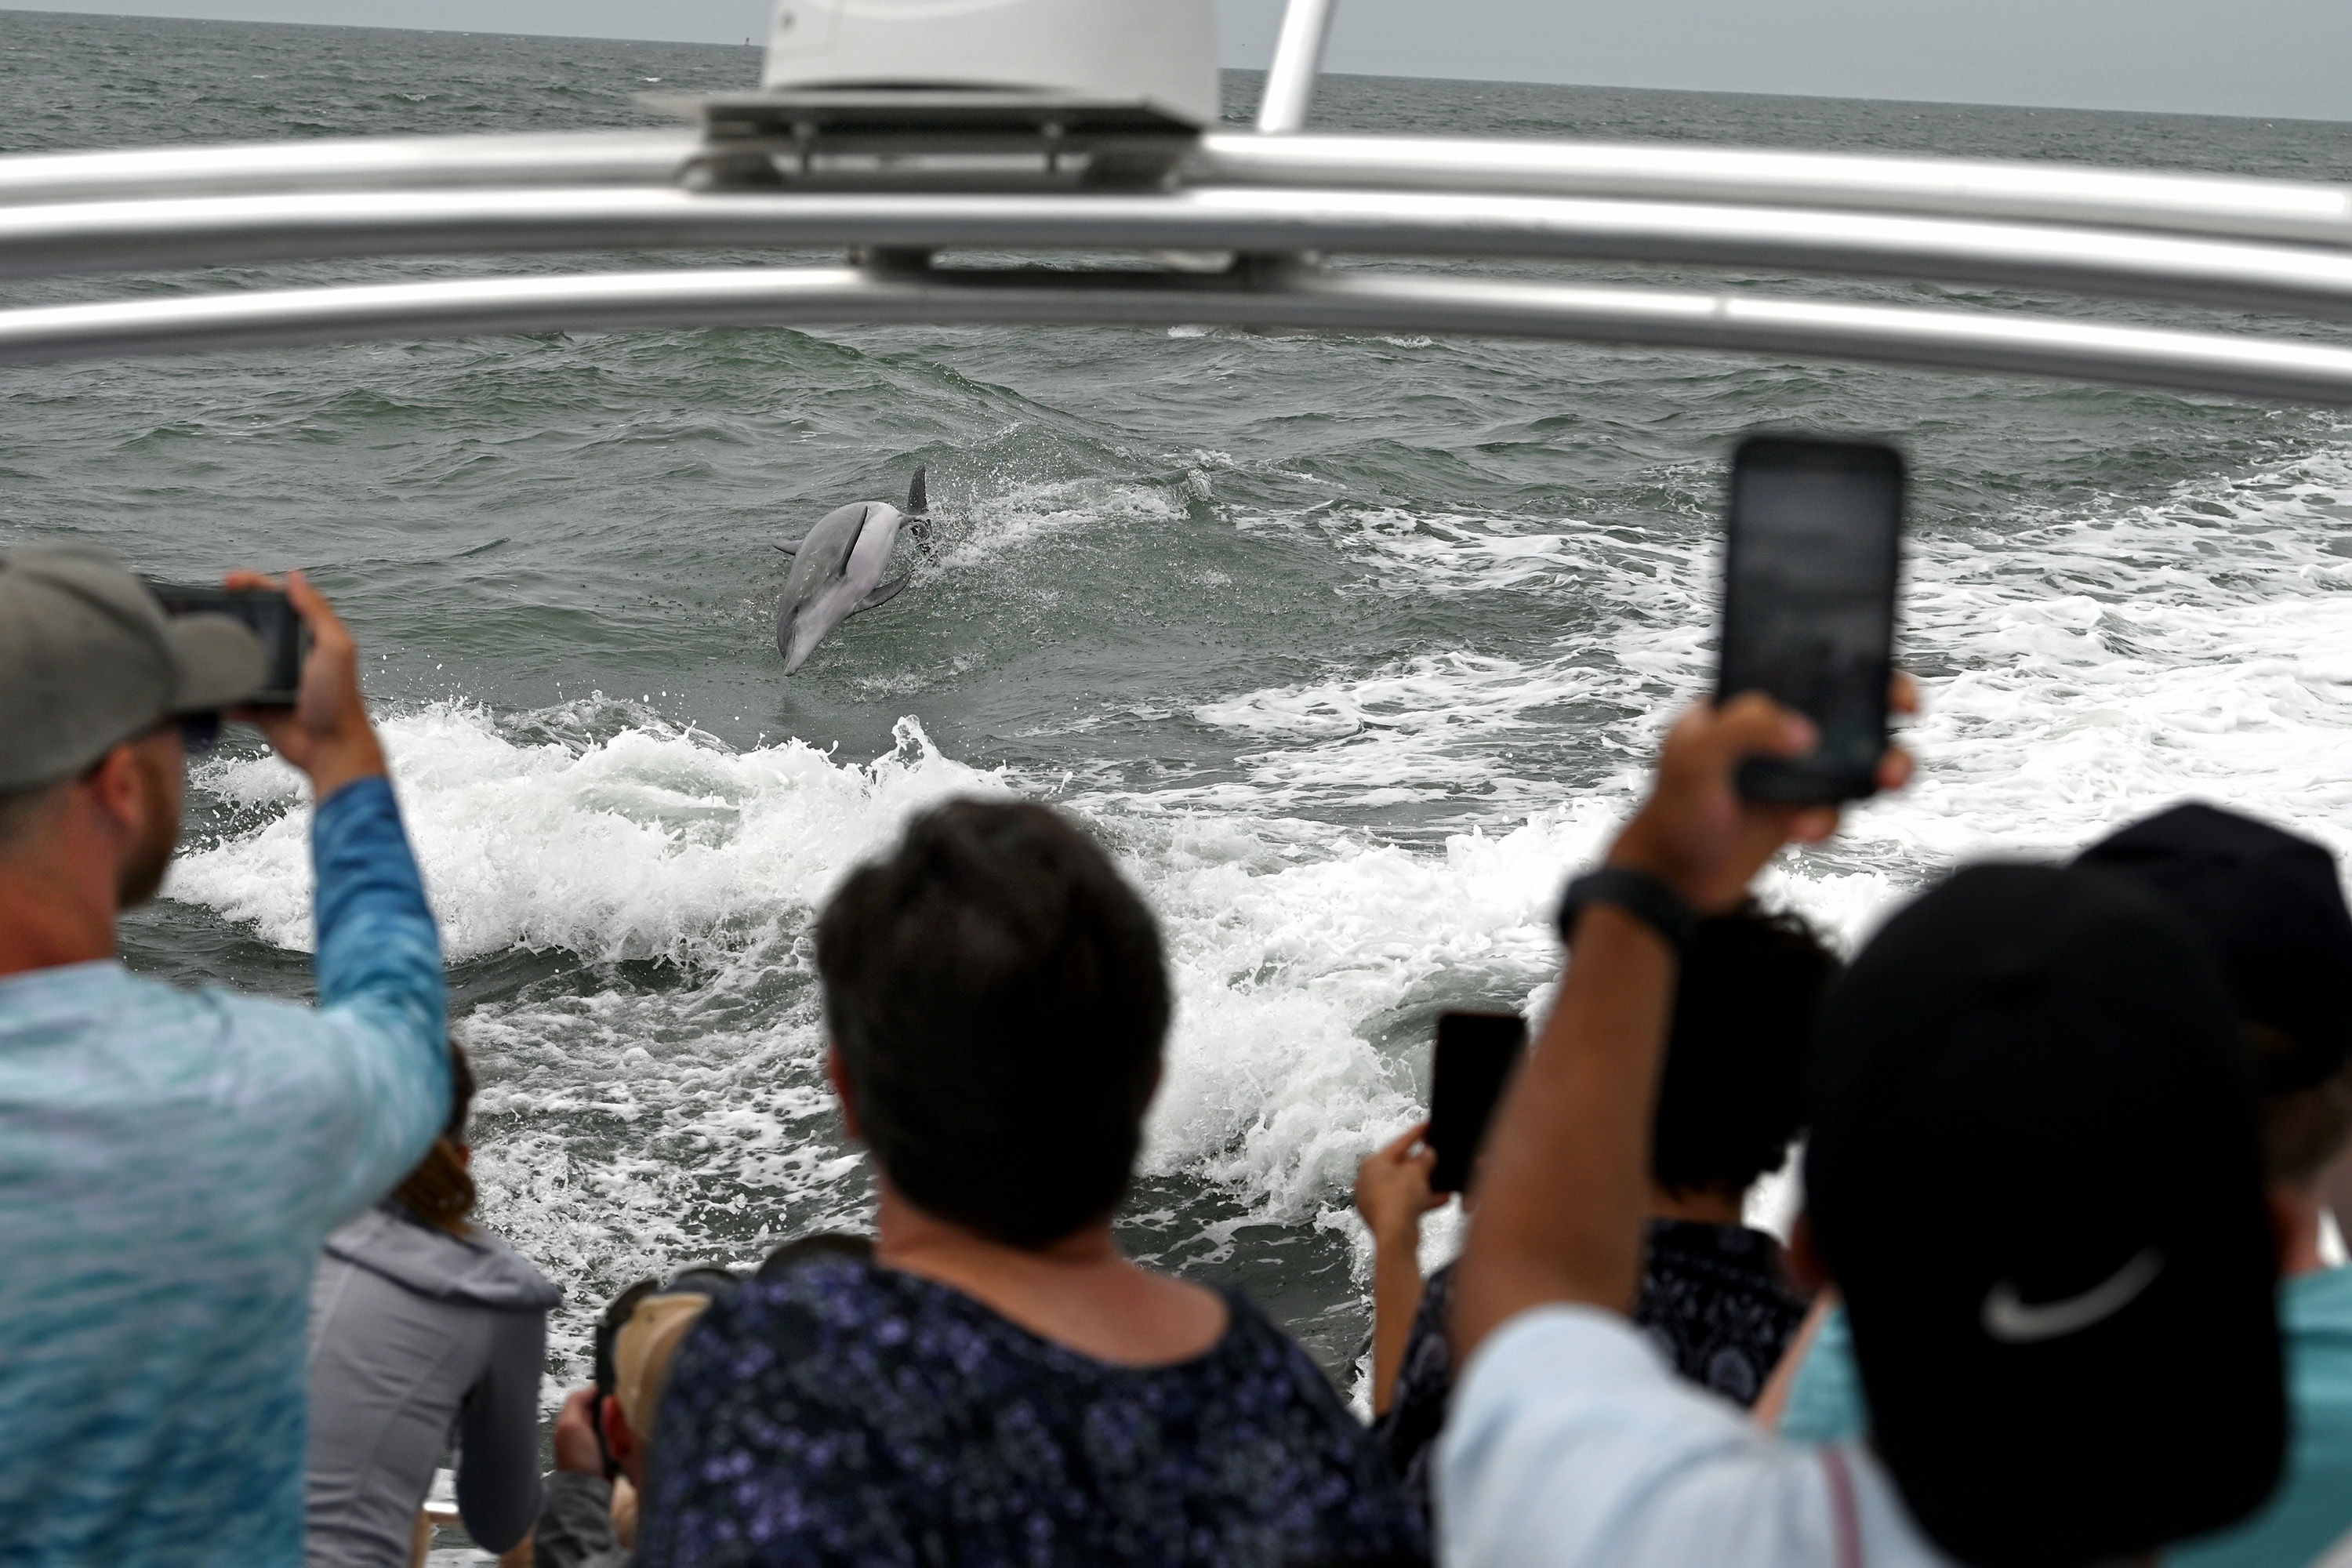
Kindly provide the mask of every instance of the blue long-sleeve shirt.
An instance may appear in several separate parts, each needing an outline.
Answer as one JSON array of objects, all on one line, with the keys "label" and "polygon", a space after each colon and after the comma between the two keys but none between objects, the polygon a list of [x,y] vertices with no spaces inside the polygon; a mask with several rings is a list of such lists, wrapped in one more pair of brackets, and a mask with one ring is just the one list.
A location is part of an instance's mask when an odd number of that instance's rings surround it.
[{"label": "blue long-sleeve shirt", "polygon": [[302,1557],[308,1289],[326,1235],[380,1198],[415,1164],[448,1116],[446,997],[438,936],[388,783],[377,777],[350,784],[320,805],[313,819],[319,1006],[179,988],[97,961],[0,978],[0,1564],[297,1564]]}]

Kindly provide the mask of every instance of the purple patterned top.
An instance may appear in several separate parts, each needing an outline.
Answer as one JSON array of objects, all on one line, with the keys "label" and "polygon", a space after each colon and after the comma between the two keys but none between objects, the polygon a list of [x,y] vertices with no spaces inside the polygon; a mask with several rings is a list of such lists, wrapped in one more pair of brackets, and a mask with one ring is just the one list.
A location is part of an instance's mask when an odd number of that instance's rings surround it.
[{"label": "purple patterned top", "polygon": [[1230,1327],[1201,1357],[1168,1367],[1128,1368],[1094,1360],[1035,1336],[959,1291],[919,1277],[847,1259],[811,1263],[776,1279],[751,1282],[709,1309],[679,1352],[661,1408],[638,1540],[638,1568],[716,1564],[1234,1564],[1238,1567],[1416,1562],[1421,1534],[1381,1453],[1307,1355],[1240,1294],[1226,1291]]},{"label": "purple patterned top", "polygon": [[[1681,1376],[1748,1407],[1752,1406],[1811,1304],[1791,1287],[1782,1268],[1780,1247],[1770,1235],[1743,1226],[1652,1219],[1646,1224],[1643,1275],[1633,1321]],[[1403,1352],[1391,1405],[1371,1428],[1389,1454],[1414,1509],[1426,1517],[1436,1458],[1436,1440],[1444,1425],[1454,1378],[1449,1331],[1454,1265],[1448,1264],[1429,1278]]]}]

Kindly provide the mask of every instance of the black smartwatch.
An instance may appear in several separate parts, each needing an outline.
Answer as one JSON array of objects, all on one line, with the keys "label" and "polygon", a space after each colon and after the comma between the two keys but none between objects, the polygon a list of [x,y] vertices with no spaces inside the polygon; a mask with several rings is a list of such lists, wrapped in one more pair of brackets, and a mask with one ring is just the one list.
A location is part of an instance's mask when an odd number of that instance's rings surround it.
[{"label": "black smartwatch", "polygon": [[1558,912],[1557,924],[1563,943],[1569,943],[1578,913],[1588,904],[1603,901],[1622,909],[1650,926],[1678,956],[1687,952],[1696,935],[1697,917],[1685,900],[1667,884],[1643,872],[1623,868],[1605,867],[1575,878],[1568,886]]}]

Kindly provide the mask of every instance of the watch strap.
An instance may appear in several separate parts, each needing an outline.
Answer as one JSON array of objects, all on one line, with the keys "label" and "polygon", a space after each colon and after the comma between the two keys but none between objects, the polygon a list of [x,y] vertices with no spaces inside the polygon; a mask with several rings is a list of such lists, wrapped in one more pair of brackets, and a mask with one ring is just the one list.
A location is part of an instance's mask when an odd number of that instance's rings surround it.
[{"label": "watch strap", "polygon": [[1688,951],[1696,932],[1697,916],[1682,895],[1658,879],[1630,868],[1604,867],[1574,878],[1567,888],[1558,915],[1558,928],[1563,942],[1569,942],[1578,915],[1588,903],[1604,902],[1616,906],[1649,925],[1678,954]]}]

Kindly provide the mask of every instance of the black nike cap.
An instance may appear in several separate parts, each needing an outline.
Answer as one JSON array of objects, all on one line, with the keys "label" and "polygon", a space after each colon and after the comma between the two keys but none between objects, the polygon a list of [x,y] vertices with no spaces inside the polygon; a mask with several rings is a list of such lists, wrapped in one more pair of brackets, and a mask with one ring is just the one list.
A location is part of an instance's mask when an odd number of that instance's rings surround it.
[{"label": "black nike cap", "polygon": [[2265,1204],[2252,1077],[2215,963],[2179,914],[2137,882],[2095,869],[1990,864],[1961,870],[1901,910],[1861,953],[1826,1001],[1811,1088],[1815,1121],[1805,1168],[1810,1224],[1847,1304],[1875,1444],[1921,1528],[1962,1563],[2019,1568],[2071,1568],[2137,1553],[2242,1519],[2274,1489],[2287,1432],[2275,1302],[2276,1262]]},{"label": "black nike cap", "polygon": [[2256,819],[2201,803],[2188,803],[2124,828],[2084,851],[2076,863],[2115,870],[2140,879],[2172,903],[2212,948],[2240,1017],[2267,1026],[2282,1037],[2271,1050],[2257,1039],[2256,1053],[2264,1091],[2277,1095],[2311,1088],[2339,1072],[2352,1055],[2352,924],[2334,858],[2323,846]]}]

